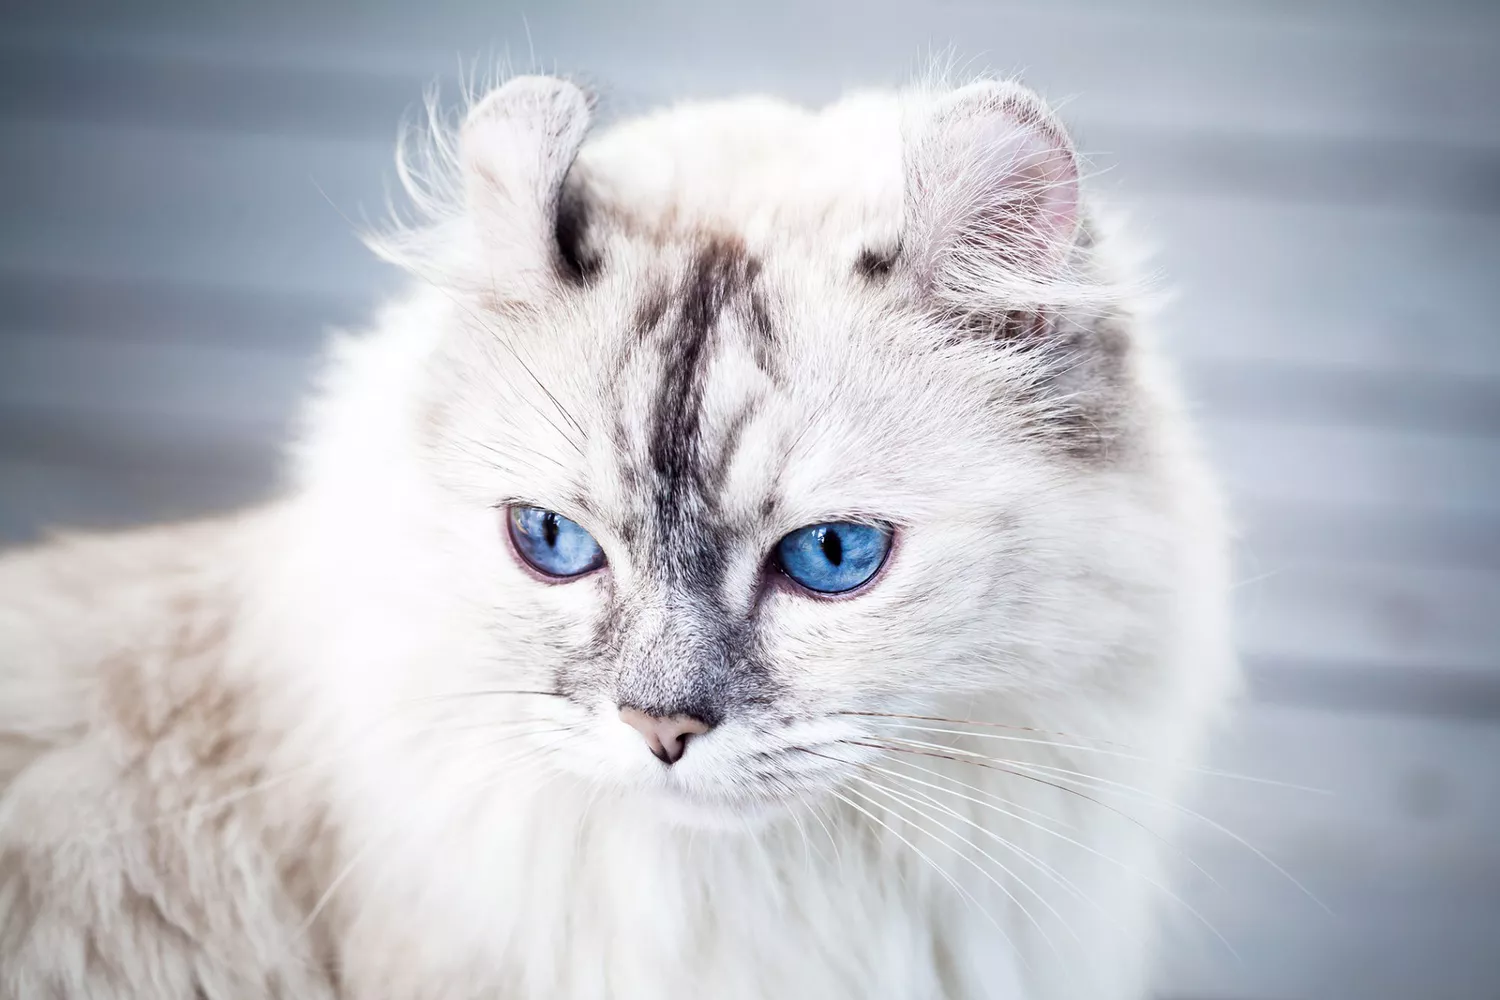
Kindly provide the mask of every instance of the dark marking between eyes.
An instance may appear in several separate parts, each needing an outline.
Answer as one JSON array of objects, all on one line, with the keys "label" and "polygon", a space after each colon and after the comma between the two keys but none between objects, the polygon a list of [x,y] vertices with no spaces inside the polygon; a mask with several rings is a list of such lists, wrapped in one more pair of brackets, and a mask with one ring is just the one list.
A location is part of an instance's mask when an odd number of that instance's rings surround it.
[{"label": "dark marking between eyes", "polygon": [[692,627],[693,639],[685,645],[681,635],[663,635],[643,660],[630,662],[618,680],[617,696],[619,703],[659,717],[686,715],[715,726],[747,708],[771,705],[779,693],[751,623],[712,613]]},{"label": "dark marking between eyes", "polygon": [[581,661],[593,665],[580,674],[577,664],[560,672],[557,689],[572,697],[584,696],[590,685],[605,683],[618,703],[657,716],[688,715],[715,726],[744,708],[772,704],[778,693],[752,622],[729,614],[698,599],[674,612],[679,618],[660,631],[644,636],[637,632],[643,625],[627,603],[612,601],[595,624]]},{"label": "dark marking between eyes", "polygon": [[[676,285],[649,289],[634,312],[620,366],[638,351],[656,351],[658,376],[644,420],[645,461],[626,485],[633,495],[646,490],[644,510],[620,529],[625,543],[638,551],[643,576],[671,603],[660,635],[635,635],[646,623],[632,622],[629,606],[613,599],[594,631],[583,661],[596,664],[593,682],[577,677],[569,683],[612,683],[610,694],[623,704],[656,715],[688,714],[714,725],[744,707],[769,703],[776,689],[751,619],[727,607],[723,593],[730,554],[741,550],[743,527],[725,521],[720,497],[733,457],[753,421],[760,399],[748,400],[709,448],[703,410],[709,372],[721,339],[720,326],[732,309],[767,360],[774,353],[772,320],[755,287],[760,267],[738,238],[715,236],[698,243]],[[614,429],[621,456],[630,454],[623,416]],[[621,672],[609,680],[612,666]]]},{"label": "dark marking between eyes", "polygon": [[700,461],[701,412],[712,341],[719,320],[727,304],[746,290],[760,268],[747,259],[742,241],[727,237],[714,237],[699,250],[688,269],[680,289],[678,313],[670,333],[661,341],[661,379],[652,410],[648,456],[657,481],[655,503],[659,528],[664,541],[678,536],[696,506],[702,506],[705,477]]},{"label": "dark marking between eyes", "polygon": [[[645,532],[645,519],[639,515],[633,513],[626,515],[620,523],[618,529],[621,542],[628,547],[633,547]],[[635,486],[631,486],[632,491]]]}]

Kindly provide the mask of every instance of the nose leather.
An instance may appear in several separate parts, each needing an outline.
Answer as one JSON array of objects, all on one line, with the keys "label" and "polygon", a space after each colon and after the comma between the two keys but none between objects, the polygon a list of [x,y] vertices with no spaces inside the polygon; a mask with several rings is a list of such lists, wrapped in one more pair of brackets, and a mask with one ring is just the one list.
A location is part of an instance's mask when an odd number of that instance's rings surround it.
[{"label": "nose leather", "polygon": [[620,718],[641,733],[652,753],[666,764],[673,764],[682,757],[689,737],[707,733],[711,727],[706,723],[692,716],[681,714],[665,717],[654,716],[633,707],[621,706]]}]

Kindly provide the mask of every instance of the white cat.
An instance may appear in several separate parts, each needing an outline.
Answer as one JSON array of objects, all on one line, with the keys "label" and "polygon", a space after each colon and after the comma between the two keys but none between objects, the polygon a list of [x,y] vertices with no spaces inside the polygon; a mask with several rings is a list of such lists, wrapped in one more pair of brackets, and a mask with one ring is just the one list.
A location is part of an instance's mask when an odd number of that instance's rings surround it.
[{"label": "white cat", "polygon": [[476,998],[1140,998],[1146,986],[1159,851],[1181,775],[1237,675],[1228,637],[1226,535],[1215,491],[1141,316],[1141,298],[1115,239],[1083,201],[1072,143],[1035,94],[1002,81],[855,96],[815,113],[765,99],[689,105],[621,125],[583,146],[590,101],[568,81],[522,76],[489,93],[406,179],[426,219],[374,245],[415,274],[414,290],[337,348],[284,501],[223,521],[57,541],[0,560],[0,995],[6,998],[472,1000]]}]

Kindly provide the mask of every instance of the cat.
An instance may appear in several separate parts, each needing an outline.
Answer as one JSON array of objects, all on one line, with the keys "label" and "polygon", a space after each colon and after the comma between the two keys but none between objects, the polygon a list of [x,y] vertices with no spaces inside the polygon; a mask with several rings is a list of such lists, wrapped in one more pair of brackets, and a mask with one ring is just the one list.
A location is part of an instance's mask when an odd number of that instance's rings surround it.
[{"label": "cat", "polygon": [[418,217],[369,241],[411,284],[361,333],[336,340],[281,500],[213,521],[53,540],[0,559],[0,997],[138,1000],[588,998],[1140,998],[1147,990],[1171,806],[1238,678],[1230,640],[1226,515],[1149,322],[1151,301],[1119,225],[1086,196],[1073,141],[1040,96],[1002,79],[856,93],[817,111],[759,97],[679,105],[588,138],[593,99],[566,79],[520,75],[496,87],[401,163]]}]

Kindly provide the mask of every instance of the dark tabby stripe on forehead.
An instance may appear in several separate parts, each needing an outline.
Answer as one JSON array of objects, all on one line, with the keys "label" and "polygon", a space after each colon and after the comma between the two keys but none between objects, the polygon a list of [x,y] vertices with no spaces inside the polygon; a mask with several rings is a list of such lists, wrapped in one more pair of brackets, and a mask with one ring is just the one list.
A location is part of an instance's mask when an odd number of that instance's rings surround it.
[{"label": "dark tabby stripe on forehead", "polygon": [[709,479],[700,448],[703,397],[715,331],[727,304],[748,293],[759,271],[759,263],[746,255],[742,241],[726,237],[713,237],[699,249],[688,268],[679,291],[675,321],[660,342],[662,375],[652,410],[648,454],[656,480],[655,507],[663,541],[681,536],[688,522],[696,521],[703,508],[715,506],[713,497],[703,495]]},{"label": "dark tabby stripe on forehead", "polygon": [[[713,726],[745,706],[767,703],[776,687],[762,653],[754,619],[732,609],[724,593],[729,556],[740,543],[742,527],[723,521],[721,497],[728,465],[754,415],[755,400],[731,417],[720,440],[705,441],[704,402],[714,355],[722,345],[721,326],[731,313],[764,370],[771,364],[776,334],[756,283],[761,267],[736,237],[710,236],[698,243],[677,283],[649,289],[638,306],[620,365],[645,352],[656,353],[657,380],[646,417],[645,468],[632,469],[626,480],[645,503],[644,515],[654,527],[647,550],[636,549],[640,564],[673,609],[669,628],[644,638],[630,635],[638,625],[627,603],[612,603],[592,642],[591,653],[601,661],[622,657],[614,694],[619,703],[658,716],[689,715]],[[639,522],[629,531],[633,548],[645,542]]]}]

